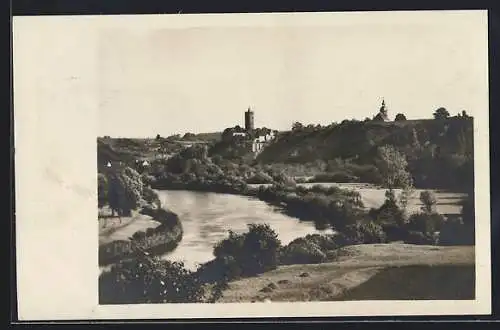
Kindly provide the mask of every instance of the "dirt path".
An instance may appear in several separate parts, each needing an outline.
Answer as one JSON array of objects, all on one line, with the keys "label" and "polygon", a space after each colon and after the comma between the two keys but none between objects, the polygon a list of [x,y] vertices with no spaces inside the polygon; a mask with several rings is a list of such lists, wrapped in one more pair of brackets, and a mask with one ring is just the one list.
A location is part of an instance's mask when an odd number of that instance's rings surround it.
[{"label": "dirt path", "polygon": [[[381,272],[392,267],[423,266],[437,266],[432,269],[449,266],[474,266],[474,247],[470,246],[462,247],[451,247],[419,246],[400,243],[396,244],[383,244],[350,246],[343,249],[343,255],[335,262],[312,265],[298,265],[282,266],[275,270],[264,274],[258,277],[244,279],[232,282],[220,302],[241,302],[262,301],[267,298],[273,301],[303,301],[334,300],[339,299],[350,290],[357,287],[366,282]],[[402,281],[409,280],[402,277]]]}]

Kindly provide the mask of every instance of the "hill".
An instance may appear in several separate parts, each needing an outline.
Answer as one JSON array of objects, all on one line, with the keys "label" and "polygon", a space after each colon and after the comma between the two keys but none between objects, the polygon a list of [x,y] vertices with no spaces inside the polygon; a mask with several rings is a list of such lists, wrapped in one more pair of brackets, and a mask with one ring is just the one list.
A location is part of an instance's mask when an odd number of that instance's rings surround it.
[{"label": "hill", "polygon": [[[378,147],[385,145],[393,145],[406,156],[416,185],[422,187],[434,186],[451,188],[458,177],[462,178],[464,185],[471,185],[473,177],[473,121],[471,117],[454,117],[449,119],[435,120],[414,120],[391,122],[363,121],[344,121],[340,124],[323,127],[305,127],[287,132],[281,133],[276,141],[264,149],[257,157],[257,162],[263,164],[303,164],[324,162],[326,172],[332,172],[346,170],[339,164],[347,162],[356,165],[375,165]],[[356,172],[346,174],[356,176]]]}]

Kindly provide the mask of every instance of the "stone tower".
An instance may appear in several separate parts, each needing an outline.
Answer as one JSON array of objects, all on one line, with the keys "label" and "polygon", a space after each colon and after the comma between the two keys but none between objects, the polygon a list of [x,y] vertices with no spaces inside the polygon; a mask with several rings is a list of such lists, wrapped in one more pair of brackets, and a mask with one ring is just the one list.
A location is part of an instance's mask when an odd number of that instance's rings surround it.
[{"label": "stone tower", "polygon": [[247,111],[245,113],[245,127],[246,131],[250,131],[254,130],[254,113],[249,107]]}]

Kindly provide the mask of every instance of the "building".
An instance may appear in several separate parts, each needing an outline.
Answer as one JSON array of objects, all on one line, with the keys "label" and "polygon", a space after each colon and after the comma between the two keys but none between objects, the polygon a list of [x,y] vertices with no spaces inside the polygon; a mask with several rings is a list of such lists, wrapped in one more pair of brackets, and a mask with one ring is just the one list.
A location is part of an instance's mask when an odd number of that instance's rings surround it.
[{"label": "building", "polygon": [[388,113],[387,109],[384,98],[382,101],[382,102],[379,112],[373,119],[373,120],[378,121],[388,121]]},{"label": "building", "polygon": [[255,130],[254,129],[254,113],[249,107],[247,111],[245,113],[245,129],[247,132]]}]

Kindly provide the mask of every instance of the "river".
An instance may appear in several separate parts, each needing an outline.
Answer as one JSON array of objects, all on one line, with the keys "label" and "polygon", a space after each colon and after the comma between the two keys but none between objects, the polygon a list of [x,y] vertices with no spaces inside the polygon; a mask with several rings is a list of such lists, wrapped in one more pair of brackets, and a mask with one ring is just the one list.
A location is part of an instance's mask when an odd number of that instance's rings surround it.
[{"label": "river", "polygon": [[176,250],[162,257],[168,260],[175,261],[184,261],[186,268],[195,269],[197,265],[209,261],[214,258],[212,252],[215,244],[228,236],[228,229],[240,233],[247,231],[247,224],[254,223],[265,223],[270,225],[276,232],[283,245],[296,238],[315,233],[327,233],[332,231],[318,231],[312,222],[302,222],[297,219],[285,215],[263,201],[244,196],[203,192],[181,191],[164,191],[158,191],[161,203],[179,215],[184,231],[183,238]]},{"label": "river", "polygon": [[[296,238],[315,233],[327,233],[332,231],[318,231],[312,222],[302,222],[295,218],[290,217],[264,202],[250,197],[236,195],[200,192],[186,191],[158,191],[162,204],[178,214],[183,225],[185,235],[176,250],[162,257],[174,261],[184,261],[187,268],[195,269],[197,264],[204,263],[214,258],[212,252],[215,243],[227,237],[229,229],[240,233],[247,231],[247,224],[254,223],[267,223],[276,231],[282,243],[286,244]],[[378,188],[367,184],[350,184],[320,183],[324,186],[334,186],[359,191],[366,208],[379,207],[385,199],[385,189]],[[459,203],[466,195],[450,192],[434,191],[437,198],[436,210],[443,214],[456,214],[461,213]],[[421,205],[419,195],[422,190],[417,189],[413,193],[407,209],[410,213],[419,212]],[[309,187],[315,184],[302,184]]]}]

